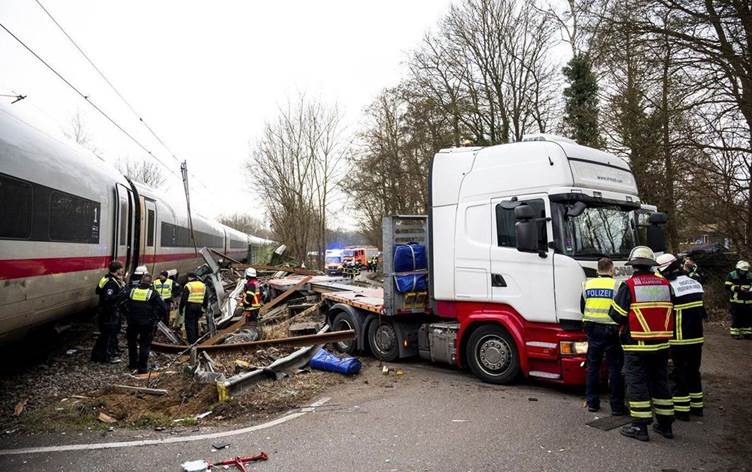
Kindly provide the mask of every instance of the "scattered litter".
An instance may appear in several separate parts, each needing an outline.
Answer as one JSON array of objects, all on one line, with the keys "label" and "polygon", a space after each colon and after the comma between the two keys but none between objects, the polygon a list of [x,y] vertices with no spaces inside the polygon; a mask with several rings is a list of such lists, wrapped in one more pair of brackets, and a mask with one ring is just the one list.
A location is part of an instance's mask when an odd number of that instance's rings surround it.
[{"label": "scattered litter", "polygon": [[450,420],[454,423],[462,423],[467,422],[470,420],[464,419],[452,419],[454,420]]},{"label": "scattered litter", "polygon": [[406,373],[403,370],[399,369],[397,369],[395,373],[395,375],[400,376],[402,376]]},{"label": "scattered litter", "polygon": [[104,423],[110,424],[115,423],[118,421],[115,419],[103,412],[100,412],[98,416],[98,420]]},{"label": "scattered litter", "polygon": [[156,426],[154,429],[155,431],[160,432],[165,431],[166,428],[163,426]]},{"label": "scattered litter", "polygon": [[17,403],[14,409],[14,416],[18,417],[19,416],[23,413],[28,402],[28,398],[25,398]]},{"label": "scattered litter", "polygon": [[69,349],[64,353],[67,355],[72,355],[79,351],[77,350],[79,349]]},{"label": "scattered litter", "polygon": [[211,415],[212,411],[211,410],[197,415],[195,417],[196,420],[199,420]]},{"label": "scattered litter", "polygon": [[211,464],[208,464],[208,468],[212,468],[216,466],[224,466],[223,468],[227,469],[231,466],[235,466],[238,470],[243,472],[247,472],[245,465],[247,462],[264,461],[268,460],[268,456],[265,452],[261,452],[257,455],[253,456],[241,456],[231,459]]},{"label": "scattered litter", "polygon": [[387,367],[386,365],[382,367],[382,374],[384,375],[388,375],[390,370],[388,366]]},{"label": "scattered litter", "polygon": [[218,443],[213,443],[212,445],[213,449],[218,450],[224,449],[230,446],[230,443],[220,442]]},{"label": "scattered litter", "polygon": [[126,391],[124,392],[142,393],[152,395],[156,395],[158,396],[165,395],[169,392],[164,389],[156,389],[144,387],[131,386],[125,385],[114,385],[112,386],[115,390]]},{"label": "scattered litter", "polygon": [[536,402],[539,400],[535,397],[530,397],[529,396],[528,401],[534,402]]},{"label": "scattered litter", "polygon": [[184,472],[205,472],[209,470],[210,464],[204,460],[196,460],[192,461],[184,462],[181,466]]}]

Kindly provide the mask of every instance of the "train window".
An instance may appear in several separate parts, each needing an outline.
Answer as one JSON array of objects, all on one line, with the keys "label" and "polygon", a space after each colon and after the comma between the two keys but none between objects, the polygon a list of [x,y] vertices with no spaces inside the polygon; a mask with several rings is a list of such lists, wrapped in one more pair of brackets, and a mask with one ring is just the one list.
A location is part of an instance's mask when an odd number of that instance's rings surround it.
[{"label": "train window", "polygon": [[51,191],[50,196],[49,219],[49,236],[51,241],[71,242],[95,244],[99,243],[100,211],[100,203],[94,201],[58,191]]},{"label": "train window", "polygon": [[154,238],[155,218],[155,214],[154,210],[148,210],[147,223],[147,246],[152,247],[154,246]]},{"label": "train window", "polygon": [[32,216],[32,209],[33,193],[31,184],[26,182],[3,175],[0,175],[0,218],[0,238],[19,239],[27,239],[31,236]]},{"label": "train window", "polygon": [[119,245],[127,245],[127,229],[129,221],[128,220],[128,205],[126,200],[122,199],[120,201],[120,222]]}]

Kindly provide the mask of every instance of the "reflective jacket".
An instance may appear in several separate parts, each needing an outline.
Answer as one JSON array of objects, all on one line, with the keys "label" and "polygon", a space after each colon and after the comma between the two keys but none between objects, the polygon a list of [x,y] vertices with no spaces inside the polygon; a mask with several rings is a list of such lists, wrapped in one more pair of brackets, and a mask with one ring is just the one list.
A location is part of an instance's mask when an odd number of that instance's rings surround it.
[{"label": "reflective jacket", "polygon": [[[738,304],[752,304],[752,272],[747,272],[743,274],[736,270],[734,270],[728,274],[725,282],[725,286],[730,292],[730,302]],[[741,290],[746,287],[747,291],[745,292]]]},{"label": "reflective jacket", "polygon": [[173,296],[174,290],[174,283],[172,279],[167,278],[163,283],[159,278],[153,284],[154,288],[163,300],[171,300]]},{"label": "reflective jacket", "polygon": [[670,282],[674,304],[675,328],[674,338],[668,342],[673,346],[680,345],[700,344],[704,342],[703,334],[703,319],[707,318],[703,302],[703,288],[700,282],[683,273],[679,272],[666,276]]},{"label": "reflective jacket", "polygon": [[609,314],[611,318],[621,326],[621,342],[624,350],[635,351],[655,351],[669,348],[668,342],[673,336],[674,323],[673,308],[669,281],[664,278],[659,277],[648,271],[638,271],[620,286]]},{"label": "reflective jacket", "polygon": [[587,280],[584,286],[583,295],[584,300],[583,317],[583,322],[590,322],[615,325],[616,324],[609,316],[609,312],[612,305],[617,283],[612,277],[604,276],[601,276]]},{"label": "reflective jacket", "polygon": [[165,305],[158,293],[148,285],[141,284],[137,287],[131,288],[128,298],[128,323],[136,325],[147,325],[155,323],[159,319],[167,312]]},{"label": "reflective jacket", "polygon": [[203,304],[205,299],[206,287],[204,283],[197,280],[189,281],[185,286],[186,301],[189,303]]},{"label": "reflective jacket", "polygon": [[253,310],[261,308],[261,295],[258,288],[257,284],[254,282],[247,282],[244,286],[244,298],[243,302],[244,308]]},{"label": "reflective jacket", "polygon": [[94,292],[99,296],[98,309],[99,307],[99,315],[102,319],[102,322],[111,324],[118,323],[119,313],[119,306],[123,299],[122,291],[125,284],[112,274],[107,274],[100,279]]}]

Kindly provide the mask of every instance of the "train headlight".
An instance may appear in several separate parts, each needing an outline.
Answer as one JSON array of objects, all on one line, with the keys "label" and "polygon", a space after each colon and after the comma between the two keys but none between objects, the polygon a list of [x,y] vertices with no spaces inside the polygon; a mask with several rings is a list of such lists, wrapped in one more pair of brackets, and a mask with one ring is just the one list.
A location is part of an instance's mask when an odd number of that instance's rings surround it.
[{"label": "train headlight", "polygon": [[583,355],[587,353],[588,345],[587,341],[582,341],[578,342],[572,341],[560,341],[560,351],[561,355],[566,356],[570,356]]}]

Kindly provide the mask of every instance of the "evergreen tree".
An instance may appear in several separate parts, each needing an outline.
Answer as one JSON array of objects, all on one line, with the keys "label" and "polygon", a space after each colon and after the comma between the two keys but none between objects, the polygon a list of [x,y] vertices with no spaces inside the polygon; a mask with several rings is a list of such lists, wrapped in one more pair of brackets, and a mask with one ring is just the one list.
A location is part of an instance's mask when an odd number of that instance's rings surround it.
[{"label": "evergreen tree", "polygon": [[593,73],[591,61],[587,54],[578,53],[574,55],[567,65],[563,69],[563,73],[567,80],[569,86],[564,89],[565,107],[564,125],[569,136],[579,144],[598,148],[602,146],[598,124],[598,86],[596,78]]}]

